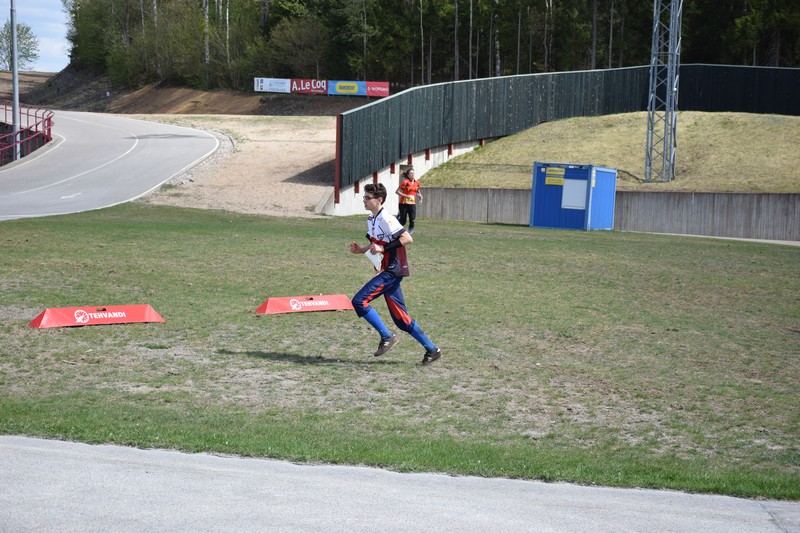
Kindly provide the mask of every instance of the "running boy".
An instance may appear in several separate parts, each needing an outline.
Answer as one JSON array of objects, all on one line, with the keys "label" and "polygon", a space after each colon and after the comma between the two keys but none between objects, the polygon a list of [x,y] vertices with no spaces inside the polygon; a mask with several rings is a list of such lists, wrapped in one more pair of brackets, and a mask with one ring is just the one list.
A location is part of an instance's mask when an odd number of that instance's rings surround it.
[{"label": "running boy", "polygon": [[417,198],[422,202],[423,196],[419,189],[420,185],[418,180],[415,179],[415,172],[413,168],[409,168],[404,173],[404,177],[395,193],[399,196],[399,221],[401,226],[405,226],[407,217],[409,221],[408,230],[409,234],[413,234],[415,223]]},{"label": "running boy", "polygon": [[415,338],[426,350],[420,364],[427,365],[441,358],[442,352],[426,335],[417,323],[408,314],[400,285],[403,278],[409,275],[405,246],[413,242],[412,237],[392,214],[388,213],[383,207],[387,194],[384,184],[367,184],[364,188],[363,202],[366,209],[372,213],[367,222],[369,244],[364,247],[353,241],[348,247],[352,254],[376,254],[380,260],[377,274],[353,297],[352,303],[358,317],[362,317],[382,336],[374,356],[380,356],[388,352],[398,341],[397,336],[389,331],[378,314],[369,304],[379,296],[383,294],[395,325]]}]

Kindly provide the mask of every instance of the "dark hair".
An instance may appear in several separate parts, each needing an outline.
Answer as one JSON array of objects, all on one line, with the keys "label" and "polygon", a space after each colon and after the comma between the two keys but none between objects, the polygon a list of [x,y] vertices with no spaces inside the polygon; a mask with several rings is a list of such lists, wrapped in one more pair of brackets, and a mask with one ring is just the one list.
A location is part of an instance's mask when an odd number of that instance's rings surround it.
[{"label": "dark hair", "polygon": [[412,167],[410,167],[406,169],[403,174],[407,179],[408,177],[409,172],[414,172],[414,168]]},{"label": "dark hair", "polygon": [[369,194],[381,198],[381,205],[385,202],[387,196],[387,192],[385,187],[382,183],[372,184],[371,183],[364,186],[364,191]]}]

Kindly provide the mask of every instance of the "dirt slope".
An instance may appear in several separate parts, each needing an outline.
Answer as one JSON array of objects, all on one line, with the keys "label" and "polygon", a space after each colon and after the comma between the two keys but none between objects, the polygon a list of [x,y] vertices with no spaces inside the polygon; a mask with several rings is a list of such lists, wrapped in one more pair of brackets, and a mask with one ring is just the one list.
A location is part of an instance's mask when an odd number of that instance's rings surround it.
[{"label": "dirt slope", "polygon": [[[115,87],[107,78],[95,75],[87,71],[70,67],[56,74],[48,73],[20,72],[20,102],[28,105],[44,107],[52,109],[130,114],[218,114],[241,115],[304,116],[334,116],[340,113],[368,103],[369,99],[362,97],[275,94],[225,91],[203,91],[182,87],[170,87],[151,84],[137,90],[126,90]],[[11,74],[3,71],[0,75],[0,99],[11,99]]]}]

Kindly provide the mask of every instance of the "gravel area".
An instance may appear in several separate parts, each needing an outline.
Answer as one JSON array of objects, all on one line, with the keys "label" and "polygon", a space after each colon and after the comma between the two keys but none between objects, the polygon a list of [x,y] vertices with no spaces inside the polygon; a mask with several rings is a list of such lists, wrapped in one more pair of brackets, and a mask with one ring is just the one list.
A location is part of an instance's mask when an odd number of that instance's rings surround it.
[{"label": "gravel area", "polygon": [[[158,191],[142,200],[152,204],[224,210],[242,213],[294,217],[316,217],[315,210],[318,203],[329,196],[333,190],[335,145],[335,117],[255,117],[245,120],[238,116],[203,116],[205,129],[212,128],[220,140],[220,147],[216,153]],[[192,116],[186,116],[187,124],[191,124]],[[149,116],[141,118],[155,119],[159,117]]]}]

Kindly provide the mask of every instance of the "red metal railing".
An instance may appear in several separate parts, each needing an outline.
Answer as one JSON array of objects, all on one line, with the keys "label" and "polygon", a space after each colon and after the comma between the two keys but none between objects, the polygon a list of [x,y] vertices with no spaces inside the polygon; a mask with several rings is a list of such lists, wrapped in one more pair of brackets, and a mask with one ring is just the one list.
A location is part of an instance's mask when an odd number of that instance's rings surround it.
[{"label": "red metal railing", "polygon": [[28,155],[52,140],[53,112],[49,110],[21,105],[19,109],[20,117],[19,131],[15,134],[13,130],[13,110],[12,103],[0,100],[0,142],[0,166],[13,162],[18,151],[20,158]]}]

